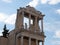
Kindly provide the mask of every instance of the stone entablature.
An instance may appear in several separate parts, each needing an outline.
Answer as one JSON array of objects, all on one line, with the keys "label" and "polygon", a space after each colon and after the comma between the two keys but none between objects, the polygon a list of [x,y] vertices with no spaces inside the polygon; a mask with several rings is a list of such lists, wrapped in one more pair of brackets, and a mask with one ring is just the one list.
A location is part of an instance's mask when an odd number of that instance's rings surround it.
[{"label": "stone entablature", "polygon": [[35,14],[39,15],[43,15],[42,12],[38,11],[34,8],[29,6],[26,6],[26,8],[20,8],[20,11],[22,9]]},{"label": "stone entablature", "polygon": [[19,9],[17,9],[20,13],[23,12],[30,14],[31,14],[40,18],[41,19],[44,17],[42,16],[46,16],[39,11],[35,11],[37,10],[32,7],[28,6],[25,7],[27,8],[22,8],[22,7]]},{"label": "stone entablature", "polygon": [[20,36],[29,37],[33,39],[36,39],[40,41],[44,41],[44,37],[43,39],[44,35],[39,33],[40,34],[28,31],[22,31],[16,35],[18,36],[16,37],[22,37]]}]

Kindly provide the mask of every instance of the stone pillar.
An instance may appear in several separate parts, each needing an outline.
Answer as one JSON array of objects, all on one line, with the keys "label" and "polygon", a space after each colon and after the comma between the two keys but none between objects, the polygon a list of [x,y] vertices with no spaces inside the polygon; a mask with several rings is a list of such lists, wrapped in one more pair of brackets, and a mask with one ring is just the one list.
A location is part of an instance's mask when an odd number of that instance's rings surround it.
[{"label": "stone pillar", "polygon": [[41,29],[43,33],[43,18],[41,21]]},{"label": "stone pillar", "polygon": [[42,45],[44,45],[44,41],[43,40]]},{"label": "stone pillar", "polygon": [[22,28],[24,28],[24,24],[23,26],[24,20],[24,11],[22,11],[22,26],[21,24]]},{"label": "stone pillar", "polygon": [[31,45],[31,38],[29,38],[29,45]]},{"label": "stone pillar", "polygon": [[38,40],[36,40],[36,45],[38,45]]},{"label": "stone pillar", "polygon": [[35,26],[37,26],[37,17],[35,17]]},{"label": "stone pillar", "polygon": [[29,14],[29,28],[31,24],[31,14]]},{"label": "stone pillar", "polygon": [[35,27],[35,31],[39,30],[38,29],[37,17],[35,17],[35,22],[34,23]]},{"label": "stone pillar", "polygon": [[37,27],[37,17],[36,16],[34,20],[35,30]]},{"label": "stone pillar", "polygon": [[21,36],[21,45],[23,45],[23,36]]},{"label": "stone pillar", "polygon": [[18,29],[23,28],[23,24],[24,18],[24,11],[22,10],[23,11],[18,11],[17,13],[17,17],[15,25],[15,29],[16,28]]}]

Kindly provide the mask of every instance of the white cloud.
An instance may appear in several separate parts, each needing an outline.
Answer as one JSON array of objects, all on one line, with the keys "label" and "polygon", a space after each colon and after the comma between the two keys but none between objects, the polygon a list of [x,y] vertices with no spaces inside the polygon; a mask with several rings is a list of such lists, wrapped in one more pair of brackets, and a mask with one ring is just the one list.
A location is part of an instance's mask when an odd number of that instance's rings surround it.
[{"label": "white cloud", "polygon": [[43,4],[45,4],[49,1],[47,0],[41,0],[42,5]]},{"label": "white cloud", "polygon": [[0,22],[4,22],[6,24],[15,24],[16,16],[16,14],[6,15],[8,14],[0,13]]},{"label": "white cloud", "polygon": [[60,21],[58,21],[51,19],[51,22],[44,22],[44,30],[47,31],[55,31],[60,30]]},{"label": "white cloud", "polygon": [[53,40],[51,41],[53,45],[60,45],[60,41],[56,40]]},{"label": "white cloud", "polygon": [[4,21],[8,16],[6,14],[2,13],[0,13],[0,21]]},{"label": "white cloud", "polygon": [[49,4],[53,4],[52,5],[60,3],[60,0],[50,0],[49,3]]},{"label": "white cloud", "polygon": [[2,36],[2,33],[0,33],[0,36]]},{"label": "white cloud", "polygon": [[11,0],[1,0],[7,3],[11,3],[13,1]]},{"label": "white cloud", "polygon": [[60,30],[58,31],[56,31],[54,37],[55,38],[60,38]]},{"label": "white cloud", "polygon": [[36,7],[38,5],[39,1],[40,0],[31,0],[33,1],[29,2],[28,6],[29,5],[32,7]]},{"label": "white cloud", "polygon": [[60,14],[60,9],[58,9],[57,8],[56,13]]},{"label": "white cloud", "polygon": [[47,4],[54,5],[60,3],[60,0],[41,0],[42,5],[43,4]]},{"label": "white cloud", "polygon": [[5,23],[10,24],[15,24],[16,16],[16,14],[12,14],[12,15],[8,17],[5,21]]},{"label": "white cloud", "polygon": [[47,4],[54,5],[60,3],[60,0],[33,0],[26,5],[30,5],[32,7],[36,7],[39,3],[42,4]]},{"label": "white cloud", "polygon": [[0,36],[2,36],[2,31],[4,30],[0,30]]}]

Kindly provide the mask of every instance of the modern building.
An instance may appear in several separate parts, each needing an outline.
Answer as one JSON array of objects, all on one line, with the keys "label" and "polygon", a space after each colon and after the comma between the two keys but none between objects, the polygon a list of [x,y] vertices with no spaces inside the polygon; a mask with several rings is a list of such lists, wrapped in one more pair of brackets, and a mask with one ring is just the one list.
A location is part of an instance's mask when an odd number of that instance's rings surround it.
[{"label": "modern building", "polygon": [[[43,26],[43,19],[44,15],[39,11],[38,12],[35,8],[28,6],[24,7],[22,7],[18,9],[17,10],[17,16],[14,30],[13,30],[8,33],[7,32],[9,31],[6,31],[6,25],[5,24],[4,29],[5,31],[3,32],[3,36],[0,36],[0,45],[39,45],[39,43],[43,43],[40,45],[44,45],[45,37],[47,36],[44,35]],[[28,23],[29,24],[28,26],[26,22],[24,25],[24,18],[27,18],[29,20]],[[25,21],[26,21],[26,20],[25,19]]]}]

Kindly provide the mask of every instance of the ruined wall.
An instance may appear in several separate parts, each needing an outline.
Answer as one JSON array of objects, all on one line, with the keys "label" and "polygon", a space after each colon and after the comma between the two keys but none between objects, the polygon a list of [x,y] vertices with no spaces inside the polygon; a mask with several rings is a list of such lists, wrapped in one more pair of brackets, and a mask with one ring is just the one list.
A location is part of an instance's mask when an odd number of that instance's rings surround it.
[{"label": "ruined wall", "polygon": [[5,38],[0,36],[0,45],[8,45],[8,38]]}]

